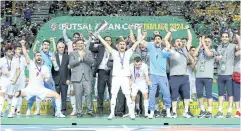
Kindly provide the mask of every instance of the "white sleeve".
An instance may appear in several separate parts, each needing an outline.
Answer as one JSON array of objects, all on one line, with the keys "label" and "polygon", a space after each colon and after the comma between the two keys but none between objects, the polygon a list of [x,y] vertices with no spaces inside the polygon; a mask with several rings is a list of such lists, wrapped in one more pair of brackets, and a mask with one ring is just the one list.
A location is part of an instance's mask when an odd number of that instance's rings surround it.
[{"label": "white sleeve", "polygon": [[66,32],[66,27],[63,31],[63,37],[66,43],[69,43],[67,42],[72,41],[67,37]]},{"label": "white sleeve", "polygon": [[126,55],[130,58],[133,54],[133,50],[129,49],[126,51]]},{"label": "white sleeve", "polygon": [[146,74],[150,74],[148,72],[148,68],[147,64],[143,63],[143,72]]},{"label": "white sleeve", "polygon": [[118,51],[117,51],[113,49],[112,50],[110,53],[111,53],[113,58],[117,57],[118,55]]},{"label": "white sleeve", "polygon": [[50,71],[47,66],[43,66],[43,70],[44,68],[43,73],[45,76],[45,77],[50,78],[51,74],[50,76]]}]

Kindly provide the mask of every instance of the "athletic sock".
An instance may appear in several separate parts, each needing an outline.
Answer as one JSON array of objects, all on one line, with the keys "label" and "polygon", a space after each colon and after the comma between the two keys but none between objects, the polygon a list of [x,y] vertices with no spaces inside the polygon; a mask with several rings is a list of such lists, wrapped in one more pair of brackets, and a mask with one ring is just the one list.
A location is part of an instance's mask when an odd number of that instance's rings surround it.
[{"label": "athletic sock", "polygon": [[11,107],[12,103],[12,99],[8,98],[7,101],[8,101],[8,105],[6,109],[7,110],[9,110]]},{"label": "athletic sock", "polygon": [[204,105],[201,105],[200,108],[202,111],[205,111],[205,109]]},{"label": "athletic sock", "polygon": [[167,116],[170,116],[171,115],[170,111],[170,108],[167,108],[166,110]]},{"label": "athletic sock", "polygon": [[155,104],[155,110],[158,111],[159,111],[159,105],[157,104]]},{"label": "athletic sock", "polygon": [[17,107],[17,112],[20,112],[22,104],[22,97],[20,97],[18,98]]},{"label": "athletic sock", "polygon": [[2,112],[3,107],[5,99],[3,98],[5,97],[0,96],[0,112]]},{"label": "athletic sock", "polygon": [[232,112],[232,108],[230,107],[229,107],[227,112],[231,113]]},{"label": "athletic sock", "polygon": [[137,104],[135,104],[137,110],[140,110],[140,106],[138,102]]},{"label": "athletic sock", "polygon": [[36,112],[39,113],[40,113],[40,111],[41,99],[37,97],[36,98]]},{"label": "athletic sock", "polygon": [[59,98],[57,99],[55,99],[56,105],[57,110],[56,108],[58,114],[59,113],[61,112],[61,99]]},{"label": "athletic sock", "polygon": [[148,103],[149,105],[148,100],[144,100],[144,106],[145,110],[144,108],[145,112],[145,115],[148,115],[148,105],[149,107]]},{"label": "athletic sock", "polygon": [[13,114],[15,111],[16,106],[18,102],[18,98],[14,97],[13,96],[11,107],[11,113]]},{"label": "athletic sock", "polygon": [[218,111],[222,112],[222,106],[219,106],[219,107]]},{"label": "athletic sock", "polygon": [[212,107],[208,107],[208,112],[212,113]]}]

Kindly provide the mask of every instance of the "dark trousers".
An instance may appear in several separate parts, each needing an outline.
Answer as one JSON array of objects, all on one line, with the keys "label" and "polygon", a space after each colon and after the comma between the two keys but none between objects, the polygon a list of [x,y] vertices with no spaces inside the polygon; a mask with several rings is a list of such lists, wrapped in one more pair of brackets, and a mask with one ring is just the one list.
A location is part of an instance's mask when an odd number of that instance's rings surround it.
[{"label": "dark trousers", "polygon": [[110,71],[108,71],[100,69],[99,71],[98,69],[98,83],[97,88],[98,94],[97,98],[98,110],[102,112],[103,112],[103,106],[104,96],[106,84],[108,85],[108,90],[110,98],[111,96],[111,78]]},{"label": "dark trousers", "polygon": [[114,110],[116,110],[115,114],[118,116],[121,116],[121,118],[123,114],[124,116],[126,109],[126,100],[125,96],[122,91],[121,88],[120,89],[117,96],[116,109]]},{"label": "dark trousers", "polygon": [[56,87],[56,92],[61,95],[61,102],[62,108],[61,106],[62,109],[60,110],[65,111],[67,110],[66,106],[67,108],[66,103],[67,96],[68,86],[66,85],[61,84],[57,86]]}]

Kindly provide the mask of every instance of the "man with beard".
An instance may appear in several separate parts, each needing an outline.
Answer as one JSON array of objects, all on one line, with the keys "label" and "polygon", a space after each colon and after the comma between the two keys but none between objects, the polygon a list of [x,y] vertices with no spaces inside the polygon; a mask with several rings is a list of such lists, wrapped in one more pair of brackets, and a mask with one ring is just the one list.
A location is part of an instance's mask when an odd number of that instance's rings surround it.
[{"label": "man with beard", "polygon": [[[200,113],[198,117],[201,118],[205,117],[207,118],[211,118],[212,116],[212,87],[214,70],[214,66],[215,56],[216,52],[215,49],[211,49],[211,39],[208,37],[203,36],[203,37],[199,39],[199,45],[195,51],[194,56],[198,58],[196,66],[196,85],[197,97],[199,100],[199,105],[201,109]],[[206,97],[208,100],[208,111],[205,110],[203,96],[204,86],[205,88]]]},{"label": "man with beard", "polygon": [[[170,82],[169,80],[171,91],[172,109],[173,113],[171,117],[176,118],[177,116],[177,111],[176,113],[177,105],[177,100],[179,96],[179,90],[183,91],[182,92],[182,98],[184,98],[185,111],[184,112],[183,116],[187,118],[193,117],[192,116],[192,114],[188,111],[189,107],[190,95],[190,91],[189,78],[187,74],[187,66],[189,63],[193,63],[193,58],[192,60],[188,52],[189,48],[190,50],[192,40],[190,36],[191,34],[191,32],[188,26],[186,26],[185,29],[187,29],[189,38],[189,40],[187,44],[187,47],[183,47],[181,40],[182,39],[176,39],[174,44],[175,46],[175,50],[173,47],[171,51],[179,55],[172,55],[169,57],[170,65]],[[172,29],[170,32],[168,32],[165,38],[165,44],[169,43],[168,39],[173,31]]]},{"label": "man with beard", "polygon": [[[59,68],[56,62],[55,56],[53,52],[50,51],[50,41],[48,40],[44,40],[42,44],[42,47],[40,52],[43,59],[43,64],[49,68],[49,72],[51,72],[52,66],[53,66],[55,70],[58,70]],[[51,81],[50,83],[44,82],[44,86],[49,89],[55,91],[55,86],[54,81],[52,77],[52,74],[50,74],[51,76]],[[40,115],[40,107],[41,101],[36,96],[36,110],[34,114],[35,115]],[[28,103],[28,107],[27,111],[26,116],[28,116],[30,115],[30,111],[33,103],[35,99],[35,97],[33,97],[29,99]],[[55,38],[50,38],[53,44],[53,49],[55,53],[56,51],[56,45],[54,39]],[[35,52],[37,51],[37,47],[39,43],[37,40],[33,48],[33,52]],[[52,103],[54,108],[54,113],[56,105],[54,99],[52,99]]]},{"label": "man with beard", "polygon": [[[18,67],[17,69],[17,65],[16,61],[13,61],[13,55],[14,55],[13,51],[13,47],[7,44],[5,48],[6,56],[0,59],[0,70],[1,74],[0,79],[0,112],[2,117],[3,115],[2,111],[5,99],[5,95],[11,86],[16,84],[18,78],[20,74],[20,71]],[[11,106],[12,97],[11,95],[8,95],[8,102]]]},{"label": "man with beard", "polygon": [[29,72],[30,72],[29,77],[29,83],[27,87],[23,89],[17,91],[14,96],[10,114],[9,114],[8,118],[13,118],[16,105],[19,97],[25,97],[28,99],[29,99],[34,96],[36,96],[43,100],[45,98],[54,98],[56,101],[56,105],[57,109],[56,113],[56,117],[60,117],[61,118],[65,117],[61,112],[61,99],[59,95],[55,92],[45,88],[44,85],[44,81],[46,82],[50,82],[51,80],[51,76],[48,67],[42,64],[42,57],[40,52],[35,52],[34,57],[34,61],[30,61],[30,59],[27,53],[24,42],[20,44],[22,44],[23,52],[25,56],[26,62],[28,64]]},{"label": "man with beard", "polygon": [[119,89],[121,88],[123,92],[125,95],[127,101],[127,105],[129,110],[129,114],[131,119],[135,119],[135,115],[133,111],[134,111],[134,106],[131,100],[130,93],[131,93],[130,88],[130,79],[129,66],[130,66],[129,62],[131,55],[132,57],[133,52],[141,41],[145,38],[143,37],[136,42],[135,43],[131,48],[126,51],[126,49],[127,47],[125,42],[121,40],[119,41],[117,46],[118,50],[119,51],[114,50],[98,33],[97,35],[101,42],[110,53],[112,54],[113,60],[112,86],[111,91],[111,112],[108,118],[108,119],[112,120],[115,116],[114,112],[116,104],[116,100]]},{"label": "man with beard", "polygon": [[91,68],[94,63],[94,60],[91,53],[87,50],[84,44],[84,40],[80,39],[79,39],[74,42],[75,43],[76,43],[78,50],[75,51],[70,53],[69,57],[70,57],[69,63],[71,70],[72,68],[71,75],[71,81],[73,85],[75,94],[76,102],[76,107],[77,117],[83,117],[82,106],[82,99],[83,93],[86,98],[86,100],[87,114],[93,117],[93,113],[92,95],[92,89],[93,75],[92,68]]},{"label": "man with beard", "polygon": [[[224,95],[227,90],[228,101],[229,101],[228,111],[226,117],[227,118],[231,118],[232,114],[233,93],[232,78],[234,62],[235,52],[238,48],[239,47],[234,44],[230,43],[229,36],[227,32],[223,32],[221,36],[221,39],[222,41],[220,45],[218,45],[217,52],[216,60],[218,61],[218,81],[217,79],[218,85],[219,102],[219,106],[218,113],[213,117],[218,118],[222,118],[223,116],[222,109],[223,111],[223,105]],[[226,86],[226,91],[225,89]]]},{"label": "man with beard", "polygon": [[[164,49],[161,44],[162,40],[162,37],[158,35],[157,35],[155,36],[154,37],[154,43],[150,42],[146,43],[147,42],[143,42],[143,45],[148,48],[147,49],[149,54],[150,64],[150,77],[152,85],[150,86],[149,91],[149,107],[150,113],[148,117],[151,119],[154,117],[155,104],[156,104],[155,96],[157,91],[158,85],[163,96],[163,100],[165,104],[165,106],[167,110],[167,117],[169,117],[171,116],[170,112],[171,102],[170,95],[170,91],[168,85],[169,85],[168,82],[166,72],[166,63],[167,59],[171,54],[171,52],[169,52],[170,48],[170,46],[169,42],[167,43],[166,44]],[[160,47],[160,48],[157,47],[161,46]]]},{"label": "man with beard", "polygon": [[[111,55],[103,45],[99,45],[96,47],[93,45],[96,43],[92,42],[89,47],[89,50],[94,53],[98,53],[97,64],[94,66],[96,66],[94,70],[94,75],[95,77],[97,72],[98,74],[97,90],[98,92],[97,99],[98,107],[98,111],[101,117],[102,115],[103,117],[103,105],[105,89],[106,85],[108,86],[109,97],[111,92],[111,72],[112,68],[110,66],[110,62],[112,63],[114,62],[110,61]],[[113,48],[115,48],[116,47],[112,44],[112,40],[110,36],[106,36],[105,38],[104,36],[105,41]],[[112,67],[112,64],[111,65]]]},{"label": "man with beard", "polygon": [[[13,96],[15,92],[14,91],[23,89],[24,88],[25,88],[26,81],[25,72],[25,68],[27,65],[26,61],[23,55],[22,54],[22,46],[20,45],[16,45],[15,48],[15,56],[13,58],[13,62],[17,63],[16,67],[19,68],[20,72],[20,74],[17,80],[16,84],[11,86],[11,89],[9,89],[8,94]],[[22,104],[22,98],[24,97],[20,97],[18,100],[17,107],[17,115],[20,115],[20,111]],[[21,40],[20,43],[20,44],[22,43],[26,43],[25,40]]]}]

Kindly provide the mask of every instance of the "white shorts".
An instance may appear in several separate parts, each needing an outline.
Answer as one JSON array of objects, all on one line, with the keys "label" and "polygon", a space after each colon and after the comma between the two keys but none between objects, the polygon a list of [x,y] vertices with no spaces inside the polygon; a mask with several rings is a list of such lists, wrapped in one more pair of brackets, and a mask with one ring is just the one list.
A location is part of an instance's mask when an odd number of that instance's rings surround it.
[{"label": "white shorts", "polygon": [[11,80],[7,78],[1,78],[0,81],[0,92],[2,92],[6,93],[8,89],[11,85]]},{"label": "white shorts", "polygon": [[131,96],[136,96],[138,92],[139,91],[140,91],[143,93],[141,94],[148,93],[148,86],[146,82],[144,81],[145,82],[136,83],[132,83],[131,90]]},{"label": "white shorts", "polygon": [[44,100],[47,94],[48,93],[52,90],[50,90],[41,85],[29,85],[25,88],[20,90],[23,92],[27,95],[26,98],[27,96],[27,100],[34,96],[36,96],[40,98],[42,100]]},{"label": "white shorts", "polygon": [[131,91],[131,89],[129,83],[129,78],[127,77],[119,77],[113,76],[112,79],[112,83],[111,94],[113,95],[117,95],[119,91],[120,87],[122,90],[123,94],[128,95],[130,95]]},{"label": "white shorts", "polygon": [[22,82],[17,83],[14,85],[10,85],[8,88],[6,93],[9,95],[15,95],[13,94],[17,91],[25,88],[25,83],[26,85],[25,81],[20,81]]}]

